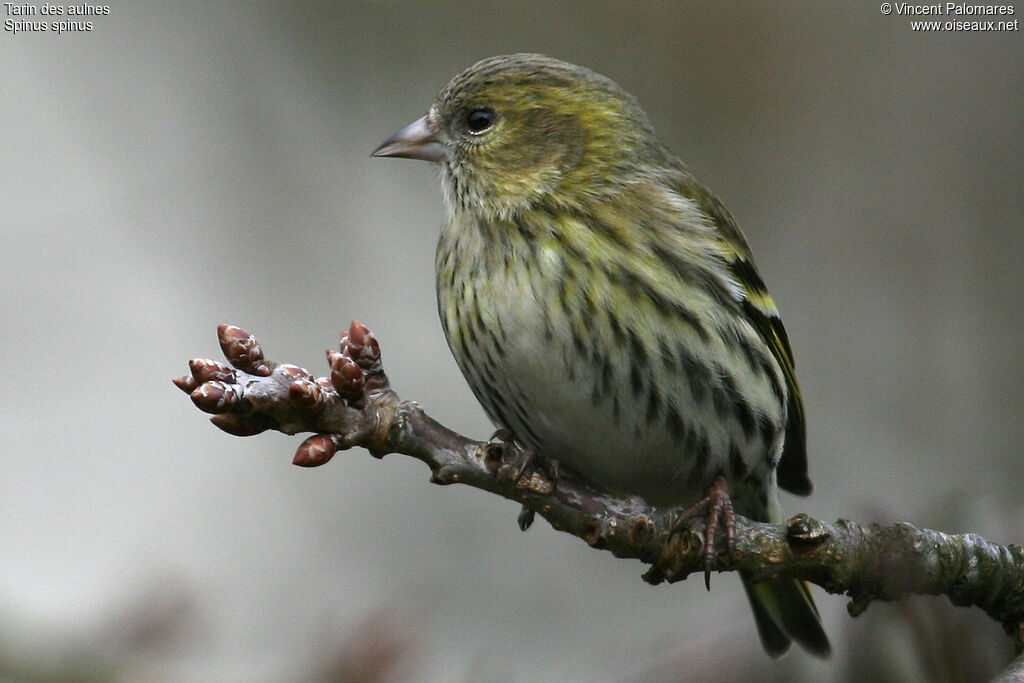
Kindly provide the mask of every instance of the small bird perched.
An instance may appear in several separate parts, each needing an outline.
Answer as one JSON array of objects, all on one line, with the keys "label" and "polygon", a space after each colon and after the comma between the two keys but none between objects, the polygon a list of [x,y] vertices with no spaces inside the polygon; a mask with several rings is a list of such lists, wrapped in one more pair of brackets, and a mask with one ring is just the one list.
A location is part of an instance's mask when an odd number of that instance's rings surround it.
[{"label": "small bird perched", "polygon": [[[651,504],[668,506],[700,501],[688,512],[707,512],[706,557],[713,563],[714,536],[720,520],[730,532],[732,510],[755,520],[783,522],[776,486],[804,496],[812,489],[806,470],[804,413],[788,339],[775,305],[753,263],[749,246],[727,210],[657,138],[638,102],[611,80],[584,68],[532,53],[485,58],[445,85],[426,115],[386,140],[373,155],[426,160],[440,164],[447,216],[435,257],[439,315],[455,359],[490,418],[528,448],[610,491],[640,495]],[[789,578],[755,583],[743,577],[763,645],[772,656],[782,655],[794,640],[816,655],[826,656],[830,648],[806,584]]]}]

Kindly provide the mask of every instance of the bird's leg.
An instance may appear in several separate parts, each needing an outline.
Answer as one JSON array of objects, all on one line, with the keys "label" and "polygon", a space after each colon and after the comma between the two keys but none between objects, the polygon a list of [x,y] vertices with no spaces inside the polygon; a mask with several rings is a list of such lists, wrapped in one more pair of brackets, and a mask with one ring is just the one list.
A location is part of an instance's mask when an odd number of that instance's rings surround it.
[{"label": "bird's leg", "polygon": [[[539,464],[546,472],[551,482],[551,492],[553,493],[557,487],[559,479],[559,465],[557,460],[551,459],[547,459],[534,455],[534,460],[539,462]],[[521,530],[526,531],[530,528],[535,518],[535,511],[524,504],[522,507],[518,517],[518,523]],[[522,476],[516,478],[517,484]]]},{"label": "bird's leg", "polygon": [[528,447],[523,449],[518,463],[516,469],[511,477],[514,483],[518,484],[529,469],[537,465],[540,459],[536,449],[532,447]]},{"label": "bird's leg", "polygon": [[[517,468],[511,479],[518,484],[530,469],[541,469],[551,481],[551,494],[558,486],[558,461],[541,456],[533,446],[523,451]],[[519,513],[519,528],[525,531],[534,521],[536,514],[533,510],[523,505]]]},{"label": "bird's leg", "polygon": [[720,526],[724,526],[727,550],[730,555],[734,552],[736,544],[735,516],[725,477],[719,474],[706,490],[703,498],[683,512],[675,522],[672,533],[674,534],[682,530],[689,519],[701,515],[705,515],[705,535],[703,552],[705,569],[705,587],[710,590],[710,574],[715,565],[717,537]]},{"label": "bird's leg", "polygon": [[[530,470],[542,470],[552,482],[553,487],[557,486],[559,472],[557,460],[542,457],[534,447],[521,447],[515,469],[510,478],[518,485]],[[506,428],[498,428],[491,437],[491,442],[499,442],[502,447],[511,445],[516,441],[514,433]]]},{"label": "bird's leg", "polygon": [[[530,469],[542,469],[548,476],[552,483],[552,492],[557,486],[559,471],[557,460],[542,458],[534,447],[527,447],[522,450],[514,471],[511,478],[515,484],[519,484]],[[518,524],[521,530],[525,531],[529,529],[535,518],[535,511],[524,504],[518,516]],[[509,444],[515,441],[514,434],[506,428],[500,428],[490,438]]]},{"label": "bird's leg", "polygon": [[[518,485],[527,471],[529,469],[541,461],[535,448],[530,447],[523,450],[521,457],[516,470],[512,477],[513,481]],[[525,532],[531,527],[535,519],[535,511],[523,503],[517,519],[518,524],[521,530]]]}]

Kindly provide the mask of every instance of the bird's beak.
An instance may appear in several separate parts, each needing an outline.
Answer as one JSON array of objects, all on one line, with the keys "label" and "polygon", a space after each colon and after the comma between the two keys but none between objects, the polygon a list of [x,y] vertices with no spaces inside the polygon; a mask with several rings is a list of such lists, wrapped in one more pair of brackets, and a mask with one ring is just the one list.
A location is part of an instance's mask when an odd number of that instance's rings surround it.
[{"label": "bird's beak", "polygon": [[401,129],[382,143],[371,155],[377,157],[396,157],[438,162],[444,158],[445,150],[442,140],[431,128],[426,115]]}]

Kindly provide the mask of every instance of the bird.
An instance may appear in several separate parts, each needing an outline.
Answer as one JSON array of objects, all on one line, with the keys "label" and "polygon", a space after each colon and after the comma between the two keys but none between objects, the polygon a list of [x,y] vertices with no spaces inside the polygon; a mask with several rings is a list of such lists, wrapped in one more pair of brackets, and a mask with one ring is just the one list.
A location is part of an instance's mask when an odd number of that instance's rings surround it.
[{"label": "bird", "polygon": [[[608,78],[586,68],[538,54],[522,53],[485,58],[456,75],[438,94],[426,114],[385,140],[372,155],[423,160],[439,166],[446,216],[435,255],[438,312],[450,350],[474,394],[494,423],[543,461],[571,471],[607,491],[639,496],[654,506],[679,506],[697,501],[685,514],[706,513],[708,573],[714,560],[714,535],[721,521],[731,533],[732,511],[758,521],[783,522],[778,487],[803,496],[811,492],[806,456],[805,415],[790,344],[777,307],[756,268],[749,245],[728,210],[659,139],[637,99]],[[794,641],[815,656],[827,657],[831,649],[806,582],[778,577],[759,582],[741,573],[763,647],[774,658],[786,653]]]}]

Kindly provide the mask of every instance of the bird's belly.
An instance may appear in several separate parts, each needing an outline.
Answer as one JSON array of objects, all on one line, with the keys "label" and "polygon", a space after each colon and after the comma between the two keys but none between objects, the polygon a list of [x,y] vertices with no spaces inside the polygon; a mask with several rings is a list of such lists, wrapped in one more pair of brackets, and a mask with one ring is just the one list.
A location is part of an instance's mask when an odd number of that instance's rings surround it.
[{"label": "bird's belly", "polygon": [[[670,504],[696,500],[721,467],[720,456],[729,446],[724,430],[715,428],[714,420],[699,406],[689,404],[685,397],[689,390],[680,386],[673,391],[680,424],[675,432],[667,426],[662,415],[647,416],[646,396],[634,397],[628,378],[613,371],[611,381],[617,385],[606,393],[602,389],[602,375],[585,362],[565,361],[549,349],[548,362],[537,363],[537,354],[526,347],[511,352],[508,382],[525,406],[523,412],[530,416],[529,425],[512,427],[513,433],[537,448],[543,457],[555,460],[597,484],[616,490],[637,494],[655,504]],[[575,349],[564,349],[566,356],[575,353]]]},{"label": "bird's belly", "polygon": [[[768,454],[777,444],[764,442],[759,433],[747,434],[731,411],[733,406],[712,374],[692,367],[690,375],[679,366],[651,357],[643,368],[628,345],[622,349],[596,319],[590,328],[576,327],[568,314],[520,290],[519,296],[493,295],[490,314],[500,318],[505,334],[487,360],[465,363],[463,369],[492,419],[548,459],[553,459],[596,484],[617,491],[637,494],[654,504],[677,504],[696,501],[718,473],[726,474],[742,489],[745,479],[753,477],[761,488],[770,469]],[[688,349],[694,358],[707,358],[716,352],[713,347]],[[775,427],[783,421],[777,412],[770,420]],[[516,287],[507,287],[501,292],[515,294]]]}]

